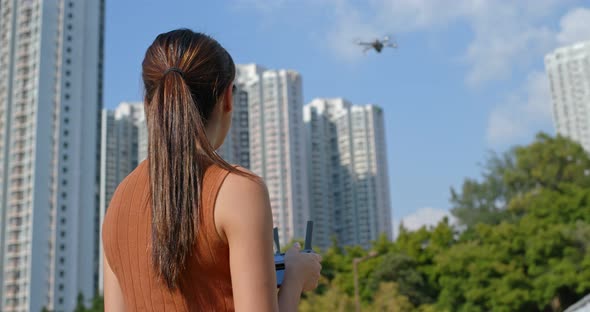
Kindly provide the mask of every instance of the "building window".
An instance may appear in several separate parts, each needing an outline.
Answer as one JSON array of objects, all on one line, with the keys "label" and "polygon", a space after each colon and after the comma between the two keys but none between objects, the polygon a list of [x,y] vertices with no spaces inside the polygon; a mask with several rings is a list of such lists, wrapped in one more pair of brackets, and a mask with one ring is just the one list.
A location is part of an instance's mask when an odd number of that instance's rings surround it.
[{"label": "building window", "polygon": [[61,218],[61,223],[63,226],[66,222],[66,219],[65,218]]},{"label": "building window", "polygon": [[58,301],[60,305],[63,304],[63,297],[60,297]]},{"label": "building window", "polygon": [[61,206],[62,211],[66,211],[66,206],[64,205]]},{"label": "building window", "polygon": [[60,277],[64,277],[64,273],[65,274],[63,270],[61,271],[60,271],[59,275]]},{"label": "building window", "polygon": [[64,96],[65,99],[68,100],[70,99],[70,96],[67,92]]},{"label": "building window", "polygon": [[64,108],[64,109],[67,113],[69,110],[69,106],[66,105]]}]

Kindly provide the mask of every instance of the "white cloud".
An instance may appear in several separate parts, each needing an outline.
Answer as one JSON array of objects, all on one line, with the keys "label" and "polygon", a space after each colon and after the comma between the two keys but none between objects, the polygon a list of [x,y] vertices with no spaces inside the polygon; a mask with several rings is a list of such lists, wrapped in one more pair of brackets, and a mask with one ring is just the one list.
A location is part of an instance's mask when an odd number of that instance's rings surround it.
[{"label": "white cloud", "polygon": [[586,8],[577,8],[567,13],[560,21],[561,30],[557,36],[557,41],[562,45],[566,45],[581,41],[590,40],[590,9]]},{"label": "white cloud", "polygon": [[548,80],[544,72],[536,71],[529,74],[521,90],[510,94],[505,102],[496,106],[491,113],[488,123],[487,134],[487,139],[489,144],[496,147],[511,144],[517,141],[532,137],[538,130],[548,125],[551,120],[551,99]]},{"label": "white cloud", "polygon": [[466,81],[471,85],[479,85],[485,82],[510,77],[514,69],[519,68],[526,68],[535,60],[534,55],[541,55],[551,47],[554,40],[554,35],[549,29],[545,28],[526,27],[520,28],[516,26],[512,27],[507,27],[501,30],[496,30],[486,26],[484,30],[478,30],[479,34],[475,38],[468,46],[465,56],[465,60],[470,64],[470,68],[467,74]]},{"label": "white cloud", "polygon": [[438,224],[444,217],[448,217],[452,224],[456,222],[454,218],[449,211],[441,209],[426,207],[418,210],[413,213],[402,218],[402,220],[394,222],[394,237],[397,237],[398,232],[400,223],[404,223],[403,224],[405,228],[411,231],[415,231],[419,229],[423,226],[434,226]]}]

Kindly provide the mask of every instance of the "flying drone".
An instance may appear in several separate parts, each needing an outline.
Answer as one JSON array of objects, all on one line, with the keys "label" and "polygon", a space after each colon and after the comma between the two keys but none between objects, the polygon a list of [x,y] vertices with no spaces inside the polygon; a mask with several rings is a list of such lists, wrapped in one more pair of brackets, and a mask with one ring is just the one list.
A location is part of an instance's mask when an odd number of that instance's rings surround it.
[{"label": "flying drone", "polygon": [[389,36],[386,36],[382,38],[384,39],[375,39],[374,41],[368,42],[363,42],[359,40],[356,41],[356,44],[360,46],[364,46],[363,52],[366,54],[366,52],[372,49],[376,51],[377,53],[381,53],[382,50],[387,47],[392,48],[396,48],[398,47],[397,43],[391,40]]}]

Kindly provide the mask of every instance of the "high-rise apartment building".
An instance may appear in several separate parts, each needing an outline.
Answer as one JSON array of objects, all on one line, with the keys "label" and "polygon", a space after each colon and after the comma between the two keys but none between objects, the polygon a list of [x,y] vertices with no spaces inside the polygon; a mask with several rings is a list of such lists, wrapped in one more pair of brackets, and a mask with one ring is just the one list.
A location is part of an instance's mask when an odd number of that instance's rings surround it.
[{"label": "high-rise apartment building", "polygon": [[304,108],[309,169],[309,185],[311,218],[316,221],[315,241],[319,247],[328,247],[334,237],[341,245],[360,245],[366,247],[383,232],[391,239],[392,234],[391,215],[384,121],[383,111],[378,107],[373,105],[354,106],[349,102],[340,98],[333,99],[315,99]]},{"label": "high-rise apartment building", "polygon": [[236,90],[233,95],[234,99],[232,117],[232,124],[223,144],[217,151],[222,158],[231,164],[236,164],[246,168],[250,168],[249,128],[248,101],[248,93],[238,84],[236,84]]},{"label": "high-rise apartment building", "polygon": [[147,159],[148,143],[148,136],[147,123],[145,113],[139,116],[136,122],[138,134],[138,163],[146,159]]},{"label": "high-rise apartment building", "polygon": [[132,171],[136,168],[139,162],[139,131],[138,122],[144,117],[143,102],[132,103],[122,102],[116,109],[112,110],[105,109],[102,113],[101,146],[101,168],[100,197],[101,215],[103,215],[118,184]]},{"label": "high-rise apartment building", "polygon": [[557,133],[569,138],[581,144],[586,151],[590,152],[590,41],[576,43],[569,46],[559,48],[545,57],[545,65],[551,88],[553,108],[553,117],[555,126]]},{"label": "high-rise apartment building", "polygon": [[[102,113],[100,174],[100,225],[102,223],[106,210],[117,187],[122,180],[132,171],[136,168],[140,161],[139,154],[139,135],[140,121],[144,119],[144,110],[142,102],[134,103],[123,102],[116,109],[112,110],[105,109]],[[100,264],[99,269],[100,273],[99,288],[101,294],[103,289],[102,268],[102,243],[100,246]]]},{"label": "high-rise apartment building", "polygon": [[42,307],[55,311],[73,311],[79,292],[89,299],[95,294],[98,281],[98,208],[100,117],[102,106],[103,40],[104,24],[104,1],[42,0],[0,0],[0,297],[0,311],[41,311]]},{"label": "high-rise apartment building", "polygon": [[237,65],[238,82],[248,96],[248,101],[250,156],[250,170],[259,175],[264,179],[268,187],[273,215],[274,225],[279,227],[279,238],[284,242],[305,236],[305,224],[309,217],[309,211],[304,133],[302,117],[303,98],[302,93],[302,83],[300,74],[291,70],[268,70],[256,64]]}]

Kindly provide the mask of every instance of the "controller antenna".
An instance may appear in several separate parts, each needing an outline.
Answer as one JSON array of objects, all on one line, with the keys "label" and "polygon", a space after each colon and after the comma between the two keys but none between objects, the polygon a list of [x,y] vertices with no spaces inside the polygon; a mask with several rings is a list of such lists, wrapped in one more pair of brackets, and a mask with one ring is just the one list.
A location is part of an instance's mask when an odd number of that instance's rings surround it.
[{"label": "controller antenna", "polygon": [[274,227],[273,230],[274,241],[276,250],[276,254],[279,255],[281,252],[279,238],[278,227]]},{"label": "controller antenna", "polygon": [[307,221],[306,231],[306,235],[305,240],[304,250],[310,252],[312,251],[312,243],[313,225],[313,221]]}]

